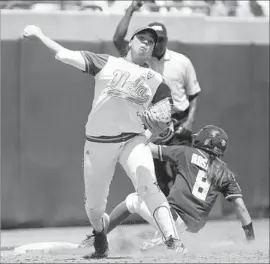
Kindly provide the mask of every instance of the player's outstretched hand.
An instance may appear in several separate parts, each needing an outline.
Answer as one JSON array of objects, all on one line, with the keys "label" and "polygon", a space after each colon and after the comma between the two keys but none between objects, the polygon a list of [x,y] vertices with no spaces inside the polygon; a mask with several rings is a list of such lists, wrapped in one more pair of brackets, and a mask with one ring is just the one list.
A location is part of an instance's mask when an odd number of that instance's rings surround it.
[{"label": "player's outstretched hand", "polygon": [[37,37],[40,33],[41,35],[41,29],[37,26],[33,25],[29,25],[27,26],[26,26],[23,32],[23,36],[24,38]]},{"label": "player's outstretched hand", "polygon": [[140,0],[133,0],[130,7],[131,7],[133,11],[136,11],[140,9],[143,4],[144,3]]}]

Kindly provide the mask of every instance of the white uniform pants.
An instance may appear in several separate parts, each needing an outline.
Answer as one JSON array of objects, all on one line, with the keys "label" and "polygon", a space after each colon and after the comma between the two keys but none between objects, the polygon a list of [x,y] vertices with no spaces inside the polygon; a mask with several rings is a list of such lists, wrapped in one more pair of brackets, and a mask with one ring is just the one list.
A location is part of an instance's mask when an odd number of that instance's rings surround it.
[{"label": "white uniform pants", "polygon": [[146,137],[139,135],[124,143],[98,143],[87,141],[85,142],[84,155],[84,171],[85,193],[85,206],[87,214],[92,224],[97,231],[101,228],[99,226],[95,226],[94,222],[102,217],[105,211],[110,184],[114,174],[116,163],[119,162],[122,166],[131,180],[136,191],[138,191],[139,179],[142,175],[149,180],[145,184],[149,185],[156,182],[153,160],[151,150],[145,145]]}]

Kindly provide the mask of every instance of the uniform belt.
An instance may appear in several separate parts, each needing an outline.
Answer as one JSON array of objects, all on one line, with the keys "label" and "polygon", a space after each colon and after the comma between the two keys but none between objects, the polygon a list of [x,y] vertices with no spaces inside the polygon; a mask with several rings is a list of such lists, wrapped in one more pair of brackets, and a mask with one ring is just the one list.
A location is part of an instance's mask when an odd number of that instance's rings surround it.
[{"label": "uniform belt", "polygon": [[122,134],[115,136],[100,136],[98,137],[86,135],[86,140],[91,141],[89,142],[102,143],[120,143],[125,142],[130,139],[138,135],[137,133],[122,133]]}]

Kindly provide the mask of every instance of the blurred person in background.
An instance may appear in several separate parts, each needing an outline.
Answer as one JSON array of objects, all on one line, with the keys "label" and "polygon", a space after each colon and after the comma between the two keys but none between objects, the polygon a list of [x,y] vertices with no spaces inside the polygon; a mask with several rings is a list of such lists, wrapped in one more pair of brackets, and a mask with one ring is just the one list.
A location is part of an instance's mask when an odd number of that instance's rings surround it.
[{"label": "blurred person in background", "polygon": [[132,1],[120,1],[114,0],[102,1],[98,0],[94,1],[90,0],[91,1],[83,1],[85,2],[89,2],[89,4],[94,4],[101,7],[104,13],[111,14],[123,14],[131,2]]},{"label": "blurred person in background", "polygon": [[[170,87],[174,104],[174,112],[173,116],[175,133],[173,138],[168,141],[162,143],[167,145],[186,144],[190,144],[192,139],[192,127],[194,122],[198,99],[201,89],[197,79],[196,73],[192,63],[186,56],[168,49],[168,37],[166,28],[161,22],[153,22],[147,25],[151,27],[159,34],[158,42],[155,47],[152,56],[148,61],[149,66],[163,76],[166,82]],[[126,54],[128,42],[125,38],[133,13],[141,8],[143,1],[134,0],[128,8],[116,29],[113,40],[115,46],[122,56]],[[154,161],[157,178],[164,194],[167,195],[169,191],[169,186],[173,178],[172,168],[169,162],[163,162],[156,159]]]},{"label": "blurred person in background", "polygon": [[[35,2],[33,1],[32,5],[30,9],[32,10],[30,11],[41,12],[50,12],[54,11],[61,10],[62,6],[56,1],[52,2],[44,2],[46,1]],[[73,4],[78,11],[79,9],[79,7],[75,5],[74,4],[75,3],[71,3],[71,5]]]},{"label": "blurred person in background", "polygon": [[80,10],[85,11],[96,12],[109,13],[107,12],[108,8],[108,4],[107,1],[96,1],[92,0],[94,1],[80,1]]},{"label": "blurred person in background", "polygon": [[129,50],[125,58],[119,58],[104,54],[98,54],[88,51],[76,51],[67,49],[51,39],[43,33],[39,27],[30,24],[24,29],[23,37],[37,39],[55,54],[55,59],[77,68],[87,74],[95,77],[94,98],[85,131],[84,166],[85,209],[93,230],[95,252],[83,257],[87,259],[94,258],[107,258],[109,249],[106,231],[106,216],[105,211],[111,183],[115,170],[115,166],[119,162],[131,180],[135,189],[146,203],[161,231],[168,249],[181,253],[186,249],[178,237],[167,199],[158,187],[154,167],[152,154],[146,143],[147,139],[145,133],[144,123],[140,116],[148,117],[147,109],[153,104],[171,100],[171,91],[161,75],[149,68],[145,62],[152,54],[154,47],[158,40],[158,35],[152,27],[145,27],[135,31],[129,41]]},{"label": "blurred person in background", "polygon": [[[264,11],[262,7],[259,2],[260,1],[252,0],[253,1],[250,0],[249,3],[250,9],[252,13],[255,17],[261,17],[265,16]],[[268,1],[268,5],[270,4]]]},{"label": "blurred person in background", "polygon": [[210,16],[217,17],[223,16],[227,16],[228,11],[227,10],[226,6],[225,6],[223,1],[221,0],[216,0],[211,2],[210,3],[211,7]]},{"label": "blurred person in background", "polygon": [[225,6],[227,10],[227,14],[225,15],[230,16],[232,16],[230,17],[236,16],[237,12],[238,2],[237,0],[232,1],[230,0],[223,0]]},{"label": "blurred person in background", "polygon": [[268,1],[263,0],[260,0],[256,2],[261,6],[263,10],[264,16],[269,17],[269,12],[270,2]]},{"label": "blurred person in background", "polygon": [[249,0],[241,0],[240,2],[239,0],[237,11],[237,16],[240,17],[253,17],[253,15],[250,9],[250,5]]},{"label": "blurred person in background", "polygon": [[4,9],[8,3],[10,1],[6,1],[0,0],[0,9]]},{"label": "blurred person in background", "polygon": [[202,1],[189,1],[193,3],[189,5],[192,7],[193,13],[194,14],[200,14],[209,15],[210,13],[209,6],[210,5],[205,2],[206,1],[200,0]]}]

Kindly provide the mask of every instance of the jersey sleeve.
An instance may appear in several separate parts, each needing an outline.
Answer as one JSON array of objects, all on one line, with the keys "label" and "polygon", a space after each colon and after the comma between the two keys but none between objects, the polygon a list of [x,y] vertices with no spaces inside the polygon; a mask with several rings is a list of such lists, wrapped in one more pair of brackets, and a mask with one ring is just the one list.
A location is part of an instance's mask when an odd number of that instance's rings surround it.
[{"label": "jersey sleeve", "polygon": [[185,152],[185,146],[172,146],[158,145],[158,159],[162,161],[170,161],[177,162],[177,156]]},{"label": "jersey sleeve", "polygon": [[154,96],[152,100],[152,104],[154,104],[166,98],[168,98],[172,100],[171,91],[169,87],[165,82],[164,79],[159,85]]},{"label": "jersey sleeve", "polygon": [[225,198],[225,199],[230,201],[232,197],[233,198],[242,197],[242,192],[240,187],[236,180],[234,174],[228,169],[224,172],[225,174],[221,183],[221,191]]},{"label": "jersey sleeve", "polygon": [[85,71],[82,71],[89,74],[90,74],[94,76],[98,74],[103,68],[107,62],[109,57],[109,55],[105,54],[96,54],[92,52],[86,51],[80,51],[85,61],[85,66],[86,64]]},{"label": "jersey sleeve", "polygon": [[186,67],[185,83],[186,91],[187,95],[192,96],[199,93],[201,90],[200,86],[197,80],[197,77],[196,72],[193,65],[191,61],[187,58],[186,65],[185,63]]}]

